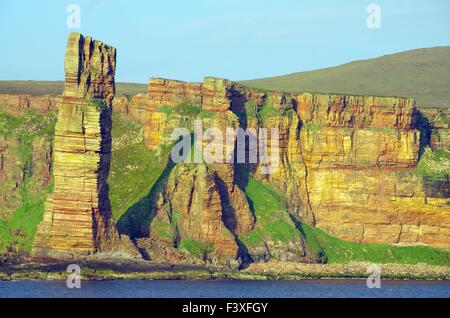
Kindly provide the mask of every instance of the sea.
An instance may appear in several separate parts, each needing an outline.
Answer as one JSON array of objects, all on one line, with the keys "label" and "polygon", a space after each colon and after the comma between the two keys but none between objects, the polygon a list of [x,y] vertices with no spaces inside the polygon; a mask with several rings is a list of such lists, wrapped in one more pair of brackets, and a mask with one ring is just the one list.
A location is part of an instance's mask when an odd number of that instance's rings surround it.
[{"label": "sea", "polygon": [[450,281],[396,281],[382,280],[379,288],[369,288],[364,280],[315,280],[279,281],[211,280],[207,281],[171,280],[107,280],[103,281],[80,281],[79,288],[69,288],[65,281],[0,281],[0,298],[130,298],[432,298],[450,298]]}]

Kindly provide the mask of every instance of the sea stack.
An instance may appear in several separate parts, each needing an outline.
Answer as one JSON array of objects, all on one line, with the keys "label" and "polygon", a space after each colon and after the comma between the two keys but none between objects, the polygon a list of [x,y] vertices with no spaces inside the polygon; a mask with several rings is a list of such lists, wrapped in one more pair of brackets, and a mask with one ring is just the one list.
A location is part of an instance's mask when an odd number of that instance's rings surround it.
[{"label": "sea stack", "polygon": [[65,83],[63,95],[60,104],[53,148],[54,191],[47,199],[43,218],[38,227],[32,251],[33,257],[68,258],[81,258],[100,253],[122,253],[137,257],[139,254],[129,238],[118,235],[112,216],[108,193],[107,177],[110,169],[111,149],[112,103],[115,92],[116,49],[90,37],[85,37],[78,33],[71,33],[68,40],[65,59]]}]

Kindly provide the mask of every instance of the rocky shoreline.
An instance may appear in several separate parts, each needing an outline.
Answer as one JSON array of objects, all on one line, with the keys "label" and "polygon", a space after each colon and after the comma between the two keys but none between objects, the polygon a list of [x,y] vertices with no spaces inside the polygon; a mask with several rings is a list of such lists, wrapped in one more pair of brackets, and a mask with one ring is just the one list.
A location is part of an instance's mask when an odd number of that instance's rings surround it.
[{"label": "rocky shoreline", "polygon": [[[369,263],[329,264],[306,264],[272,261],[265,263],[256,263],[241,271],[224,268],[194,265],[182,265],[164,264],[142,261],[106,262],[92,262],[80,263],[81,275],[82,280],[162,280],[292,280],[315,279],[366,279],[369,275],[368,269]],[[66,280],[70,274],[66,270],[69,263],[60,262],[51,264],[37,263],[30,263],[0,267],[0,281],[21,280]],[[436,266],[421,264],[413,265],[391,264],[380,265],[382,279],[397,280],[450,280],[450,266]]]}]

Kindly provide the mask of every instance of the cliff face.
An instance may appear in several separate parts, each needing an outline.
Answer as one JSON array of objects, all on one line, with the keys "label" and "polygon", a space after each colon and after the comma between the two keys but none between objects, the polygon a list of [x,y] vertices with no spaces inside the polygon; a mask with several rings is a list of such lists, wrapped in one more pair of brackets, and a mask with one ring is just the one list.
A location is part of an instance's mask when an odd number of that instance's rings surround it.
[{"label": "cliff face", "polygon": [[132,118],[142,125],[145,120],[145,114],[147,110],[148,106],[148,99],[147,95],[138,94],[140,95],[130,96],[132,97],[124,96],[118,96],[114,98],[113,103],[113,110],[124,115]]},{"label": "cliff face", "polygon": [[[171,170],[166,183],[161,187],[152,211],[154,217],[150,225],[149,232],[143,235],[165,241],[158,233],[164,233],[167,243],[182,247],[185,240],[196,240],[211,243],[211,250],[206,257],[231,264],[236,257],[241,263],[273,257],[293,261],[310,261],[315,255],[308,255],[300,235],[296,233],[295,227],[287,213],[275,206],[272,216],[260,216],[255,211],[254,203],[244,193],[251,177],[249,172],[260,167],[236,163],[232,161],[228,163],[182,163],[175,165]],[[263,100],[264,94],[241,88],[231,81],[207,77],[203,83],[186,83],[161,79],[152,79],[149,86],[148,107],[144,129],[145,141],[149,150],[158,152],[161,145],[170,143],[170,136],[174,128],[183,127],[195,133],[193,120],[200,120],[204,130],[215,127],[225,137],[227,128],[255,128],[254,133],[258,133],[259,125],[255,118],[247,120],[245,116],[245,94]],[[291,166],[286,161],[273,180],[282,180],[289,174],[289,189],[297,189],[305,185],[302,181],[293,180],[292,176],[305,176],[305,170],[300,160],[296,137],[297,130],[290,127],[299,123],[292,109],[280,121],[272,122],[272,126],[282,128],[282,158],[293,161]],[[232,148],[227,151],[219,147],[225,158],[236,151],[236,135],[229,142]],[[203,140],[203,148],[216,145],[221,140]],[[297,208],[303,207],[301,199],[294,195],[290,199]],[[283,96],[276,94],[279,104],[288,109],[288,104]],[[280,228],[270,229],[271,223],[277,220],[276,214],[279,214]],[[283,227],[287,234],[285,242],[280,238]],[[173,232],[168,236],[161,228],[172,228]]]},{"label": "cliff face", "polygon": [[[269,174],[262,173],[263,164],[249,165],[234,164],[232,181],[227,184],[227,190],[251,177],[274,187],[279,192],[285,194],[284,201],[293,215],[304,222],[318,227],[332,235],[358,243],[384,243],[425,244],[441,247],[450,247],[450,219],[448,179],[432,180],[418,174],[416,170],[421,152],[428,145],[435,149],[449,148],[447,140],[448,120],[439,111],[417,112],[412,99],[398,98],[330,95],[305,93],[296,95],[258,91],[227,81],[207,77],[204,83],[188,83],[159,79],[152,79],[149,86],[147,119],[144,124],[146,143],[149,150],[154,151],[164,142],[168,141],[172,129],[180,126],[180,119],[168,118],[165,105],[187,105],[180,102],[189,100],[203,111],[228,112],[237,117],[238,126],[245,128],[254,128],[257,133],[261,127],[279,129],[279,145],[272,150],[278,157],[279,167]],[[165,191],[160,203],[173,207],[172,201],[189,202],[182,194],[198,191],[192,182],[184,182],[180,176],[175,178],[183,187],[181,194],[169,187]],[[257,220],[242,233],[248,233],[258,224]],[[216,127],[224,128],[224,121],[219,118]],[[238,223],[241,216],[238,212],[235,216]],[[187,179],[194,179],[192,171]],[[222,206],[222,215],[226,214]]]},{"label": "cliff face", "polygon": [[30,109],[35,111],[41,114],[44,114],[50,111],[55,111],[59,102],[61,98],[60,96],[47,95],[43,96],[20,95],[0,94],[0,104],[12,114],[17,115],[21,114],[22,111]]},{"label": "cliff face", "polygon": [[430,147],[434,150],[443,149],[450,151],[450,109],[438,109],[433,108],[429,109],[424,109],[420,110],[420,114],[419,119],[422,126],[426,129],[424,133],[425,133],[430,143]]},{"label": "cliff face", "polygon": [[[181,246],[185,244],[203,244],[204,257],[210,261],[236,266],[236,257],[240,254],[237,236],[252,229],[255,221],[243,192],[234,183],[235,172],[233,164],[187,164],[183,163],[175,164],[171,162],[172,167],[165,183],[161,185],[151,212],[154,216],[148,230],[149,236],[164,242],[170,245]],[[238,118],[230,111],[229,107],[220,107],[214,108],[211,102],[209,110],[198,106],[202,99],[203,85],[155,79],[150,85],[144,131],[146,145],[150,151],[157,151],[163,145],[171,144],[170,136],[173,129],[183,127],[193,132],[194,126],[194,121],[198,116],[203,117],[202,122],[204,130],[214,126],[224,134],[227,127],[239,127]],[[222,80],[217,86],[226,85],[226,81]]]},{"label": "cliff face", "polygon": [[401,243],[422,243],[438,246],[447,247],[450,243],[450,211],[448,207],[448,195],[441,195],[440,191],[427,191],[427,183],[413,171],[417,164],[422,140],[417,121],[418,117],[412,100],[388,98],[346,97],[301,95],[299,101],[297,110],[304,125],[300,134],[302,153],[308,172],[307,185],[309,192],[310,205],[313,210],[317,226],[333,235],[356,242]]},{"label": "cliff face", "polygon": [[43,219],[38,228],[32,251],[33,256],[62,258],[89,255],[97,252],[116,251],[137,254],[132,243],[118,235],[111,217],[111,212],[106,181],[109,171],[111,151],[111,105],[115,92],[114,80],[116,49],[77,33],[71,33],[67,44],[65,66],[66,81],[64,91],[60,105],[55,131],[53,162],[54,190],[46,202]]},{"label": "cliff face", "polygon": [[[304,235],[295,228],[297,221],[317,227],[334,236],[357,243],[424,244],[437,247],[450,247],[450,189],[448,160],[441,160],[450,149],[450,114],[448,109],[415,109],[413,100],[402,98],[316,94],[288,94],[255,90],[227,80],[208,77],[201,83],[188,83],[163,79],[151,79],[147,95],[114,97],[115,48],[72,33],[66,53],[66,82],[63,96],[24,96],[0,95],[1,114],[12,127],[0,125],[0,202],[2,219],[8,219],[31,193],[41,193],[49,184],[53,167],[54,190],[46,202],[43,220],[39,226],[33,249],[34,256],[71,257],[106,252],[122,252],[138,256],[135,246],[125,237],[117,235],[111,216],[106,180],[109,173],[111,150],[111,110],[130,117],[142,125],[145,145],[149,152],[166,158],[172,144],[171,135],[175,128],[185,128],[194,135],[194,120],[202,121],[203,129],[216,128],[225,136],[227,128],[244,128],[256,137],[267,127],[271,146],[270,128],[278,128],[277,144],[269,152],[279,163],[267,173],[268,163],[247,164],[229,163],[174,163],[169,160],[161,160],[164,169],[149,193],[149,205],[142,211],[147,217],[131,233],[141,251],[152,259],[163,262],[196,262],[200,260],[234,266],[260,260],[274,259],[301,262],[318,262],[322,258],[307,246]],[[54,122],[50,114],[59,109],[55,140],[48,129]],[[133,173],[134,165],[123,164],[125,173]],[[237,141],[233,136],[231,152],[235,154]],[[203,148],[217,144],[203,139]],[[284,206],[273,202],[272,195]]]},{"label": "cliff face", "polygon": [[[15,210],[19,208],[27,201],[34,198],[33,194],[40,194],[49,184],[51,177],[52,145],[52,137],[47,128],[53,126],[55,121],[53,115],[43,116],[39,116],[33,113],[27,114],[22,114],[17,117],[2,112],[0,122],[2,124],[6,124],[7,130],[0,129],[0,219],[9,219]],[[13,127],[8,127],[8,121],[12,120],[18,124]]]}]

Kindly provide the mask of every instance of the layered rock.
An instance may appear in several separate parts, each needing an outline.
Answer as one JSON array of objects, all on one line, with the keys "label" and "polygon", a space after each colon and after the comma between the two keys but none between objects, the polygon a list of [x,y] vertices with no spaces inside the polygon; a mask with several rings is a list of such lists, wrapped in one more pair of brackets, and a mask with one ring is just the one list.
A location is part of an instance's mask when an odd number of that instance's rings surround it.
[{"label": "layered rock", "polygon": [[28,109],[30,109],[42,114],[46,113],[50,111],[54,111],[57,109],[57,105],[60,101],[61,97],[59,96],[47,95],[38,96],[26,95],[22,95],[0,94],[0,106],[2,106],[10,113],[14,115],[20,115],[21,111]]},{"label": "layered rock", "polygon": [[146,119],[145,115],[148,108],[148,104],[149,100],[147,95],[139,94],[131,97],[125,96],[116,96],[113,101],[113,107],[114,111],[121,113],[132,118],[142,125],[143,125]]},{"label": "layered rock", "polygon": [[428,193],[426,184],[414,171],[418,161],[422,141],[417,124],[418,117],[412,100],[396,98],[354,97],[303,94],[297,97],[298,102],[297,111],[304,125],[300,134],[301,147],[304,161],[308,171],[307,185],[310,204],[315,216],[316,225],[331,234],[349,240],[358,242],[399,243],[412,244],[421,243],[444,247],[450,246],[450,210],[448,206],[449,199],[438,192]]},{"label": "layered rock", "polygon": [[311,123],[329,127],[354,128],[395,128],[405,130],[413,129],[415,126],[415,116],[416,112],[414,100],[410,99],[390,97],[362,96],[330,95],[322,94],[304,93],[299,95],[294,96],[297,104],[297,111],[303,123],[307,124]]},{"label": "layered rock", "polygon": [[[192,241],[196,244],[211,244],[204,247],[204,255],[197,256],[213,262],[227,263],[232,265],[237,256],[238,248],[233,235],[223,222],[223,205],[220,186],[216,181],[217,173],[205,164],[191,165],[180,164],[175,167],[169,178],[166,188],[161,192],[159,200],[155,207],[155,216],[150,226],[150,237],[179,246],[184,241]],[[168,224],[172,226],[163,226]]]},{"label": "layered rock", "polygon": [[[317,226],[331,234],[353,242],[419,244],[426,244],[442,247],[450,247],[450,215],[448,191],[442,188],[448,183],[430,183],[414,172],[421,153],[428,142],[432,147],[443,149],[447,147],[445,136],[448,124],[441,112],[432,112],[426,115],[432,127],[439,127],[439,136],[432,132],[429,139],[425,138],[421,115],[414,106],[414,100],[403,98],[332,95],[304,93],[294,95],[254,90],[229,81],[211,78],[206,78],[202,84],[155,79],[149,85],[149,105],[145,127],[146,146],[153,151],[164,141],[170,140],[169,132],[180,123],[179,119],[171,122],[163,111],[158,111],[162,105],[173,105],[184,100],[194,100],[203,109],[221,113],[231,110],[239,119],[239,125],[244,128],[253,128],[258,136],[260,128],[279,128],[279,144],[273,151],[279,158],[279,168],[268,174],[262,173],[263,164],[248,165],[247,170],[259,181],[273,185],[280,193],[286,194],[286,206],[304,222]],[[243,176],[235,174],[233,183]]]},{"label": "layered rock", "polygon": [[[246,181],[239,168],[234,159],[229,163],[184,163],[176,165],[169,175],[168,181],[161,191],[153,212],[154,216],[148,235],[154,239],[164,240],[165,235],[168,244],[172,243],[176,246],[188,239],[192,239],[210,243],[215,248],[208,254],[208,258],[222,263],[226,262],[231,265],[236,257],[243,263],[251,259],[264,259],[271,256],[296,261],[304,259],[305,255],[304,247],[300,239],[284,244],[279,241],[263,240],[253,247],[248,249],[238,238],[253,231],[256,220],[243,191]],[[245,103],[249,96],[263,100],[264,95],[242,87],[230,81],[208,77],[202,84],[156,79],[151,79],[149,87],[149,105],[146,122],[144,127],[146,144],[150,151],[157,151],[162,144],[169,144],[173,129],[183,127],[195,133],[193,120],[201,120],[204,131],[210,128],[217,128],[225,138],[227,128],[248,128],[252,125],[258,133],[258,122],[245,121]],[[295,147],[286,141],[284,156],[295,155]],[[234,154],[237,140],[233,135],[231,142],[232,149],[228,154],[224,148],[223,158]],[[203,140],[203,148],[215,145],[223,140]],[[168,238],[166,232],[159,234],[161,228],[172,229]],[[279,124],[284,127],[291,125],[291,120]],[[286,177],[280,170],[279,179]],[[180,220],[174,226],[172,219]],[[299,199],[292,199],[300,206]],[[283,132],[289,134],[290,130],[286,128]],[[280,97],[284,104],[286,99]],[[297,168],[292,168],[288,174]],[[291,133],[296,134],[295,128]],[[299,182],[293,181],[296,186]]]},{"label": "layered rock", "polygon": [[[240,256],[237,235],[250,231],[253,227],[255,220],[250,210],[244,194],[234,183],[234,164],[198,163],[181,163],[176,165],[170,173],[167,183],[161,190],[153,212],[156,216],[151,223],[149,231],[150,236],[164,241],[164,235],[158,234],[162,224],[173,224],[165,228],[171,228],[167,243],[173,243],[176,247],[186,241],[192,240],[211,244],[211,249],[205,257],[212,262],[226,263],[233,266],[237,265],[235,259]],[[202,104],[204,87],[200,84],[158,79],[152,79],[149,86],[149,97],[150,101],[145,126],[146,144],[150,151],[156,151],[161,144],[167,144],[171,142],[171,133],[173,129],[182,127],[194,132],[194,120],[201,120],[204,130],[213,127],[218,128],[225,137],[226,127],[239,127],[238,118],[230,110],[230,103],[225,107],[204,109]],[[176,110],[174,111],[163,111],[164,106]],[[189,111],[184,112],[182,107],[193,108]],[[201,116],[201,111],[207,111],[206,116]],[[208,143],[203,140],[203,146]]]},{"label": "layered rock", "polygon": [[202,83],[189,83],[180,81],[170,80],[159,78],[152,78],[149,83],[148,91],[149,109],[155,109],[159,106],[164,105],[175,105],[186,99],[196,104],[200,105],[202,101]]},{"label": "layered rock", "polygon": [[41,193],[49,184],[51,177],[52,146],[50,137],[36,135],[30,143],[26,145],[17,137],[0,135],[0,218],[8,220],[15,210],[23,205],[25,198],[24,190],[29,199],[33,199],[36,195]]},{"label": "layered rock", "polygon": [[111,105],[115,92],[114,78],[116,62],[116,49],[77,33],[71,33],[68,40],[65,63],[65,86],[59,111],[55,134],[53,163],[54,191],[46,202],[43,219],[38,228],[32,251],[33,256],[62,258],[71,257],[81,257],[100,252],[122,252],[134,255],[139,255],[128,238],[118,236],[111,215],[111,210],[108,197],[108,186],[106,182],[109,171],[111,151]]},{"label": "layered rock", "polygon": [[426,109],[420,109],[419,119],[423,133],[427,139],[429,139],[430,146],[434,150],[442,149],[450,151],[450,108],[428,108]]},{"label": "layered rock", "polygon": [[[424,178],[416,173],[416,164],[428,146],[433,150],[450,150],[449,109],[415,109],[413,100],[401,98],[350,96],[306,93],[288,94],[255,90],[230,81],[209,77],[202,83],[190,83],[161,79],[151,79],[147,95],[114,98],[114,79],[110,75],[116,64],[108,56],[114,55],[113,49],[96,42],[71,36],[70,45],[79,45],[78,62],[65,63],[69,68],[64,96],[60,97],[45,97],[0,95],[0,102],[10,114],[18,114],[27,109],[33,109],[40,113],[60,107],[54,150],[55,192],[48,200],[44,219],[39,228],[33,252],[38,256],[66,257],[71,254],[84,255],[107,251],[137,252],[133,245],[115,232],[108,205],[106,179],[109,168],[111,107],[143,124],[146,146],[151,151],[160,152],[162,147],[170,144],[172,129],[183,127],[192,132],[194,119],[201,119],[204,129],[216,127],[224,133],[227,127],[252,128],[257,137],[263,128],[275,128],[279,130],[278,146],[268,151],[278,157],[279,167],[267,175],[264,164],[179,164],[167,171],[167,177],[155,192],[151,210],[152,220],[137,243],[153,260],[174,259],[194,263],[198,258],[221,264],[237,265],[236,258],[243,262],[250,257],[254,260],[273,258],[297,261],[308,261],[302,240],[298,238],[288,242],[264,240],[257,246],[245,246],[240,238],[258,228],[258,220],[253,214],[243,190],[249,175],[273,187],[281,194],[292,215],[335,236],[358,243],[426,244],[439,247],[450,247],[449,181]],[[24,171],[29,171],[30,165],[21,166],[16,164],[18,141],[6,136],[0,145],[0,204],[5,217],[20,205]],[[48,184],[52,152],[48,138],[33,140],[31,160],[34,175],[39,182],[33,189],[38,192]],[[187,244],[200,244],[204,254],[192,258],[181,252]],[[76,50],[72,48],[67,54],[74,59]]]}]

